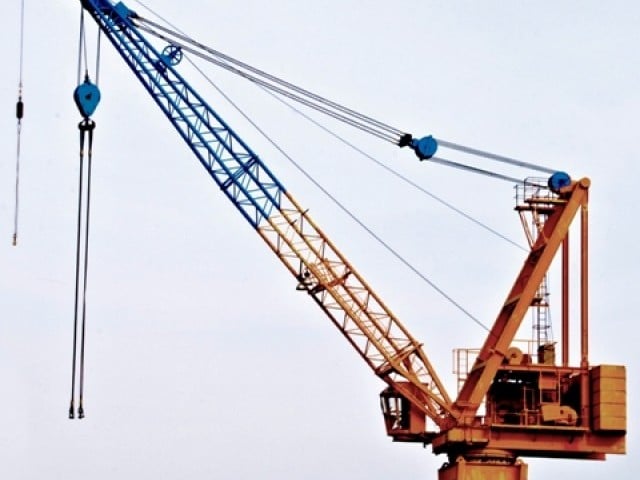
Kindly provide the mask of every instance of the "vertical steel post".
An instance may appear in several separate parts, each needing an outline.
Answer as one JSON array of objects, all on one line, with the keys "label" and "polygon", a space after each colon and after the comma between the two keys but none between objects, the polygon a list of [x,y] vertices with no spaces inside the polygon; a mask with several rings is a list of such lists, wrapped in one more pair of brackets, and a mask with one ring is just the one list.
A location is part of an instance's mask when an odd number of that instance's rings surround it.
[{"label": "vertical steel post", "polygon": [[581,305],[581,359],[580,366],[582,370],[581,381],[581,416],[583,426],[590,426],[590,398],[588,346],[588,241],[588,200],[586,196],[582,203],[581,214],[581,283],[580,287]]},{"label": "vertical steel post", "polygon": [[562,313],[562,330],[561,334],[562,338],[562,366],[567,367],[569,363],[569,302],[570,296],[569,267],[569,232],[562,243]]},{"label": "vertical steel post", "polygon": [[581,212],[581,293],[580,291],[581,299],[581,368],[588,368],[589,363],[588,358],[588,208],[586,200],[582,205]]}]

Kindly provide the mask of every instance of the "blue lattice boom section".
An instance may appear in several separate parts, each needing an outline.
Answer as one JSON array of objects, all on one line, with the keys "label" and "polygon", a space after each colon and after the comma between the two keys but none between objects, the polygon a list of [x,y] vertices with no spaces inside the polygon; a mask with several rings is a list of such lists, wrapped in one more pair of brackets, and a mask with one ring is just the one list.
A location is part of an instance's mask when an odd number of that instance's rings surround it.
[{"label": "blue lattice boom section", "polygon": [[130,19],[136,15],[122,3],[114,4],[106,0],[82,0],[84,5],[128,65],[179,133],[214,180],[254,228],[258,228],[272,213],[274,209],[279,209],[282,195],[286,190],[259,158],[190,85],[181,76],[171,64],[170,59],[157,50],[140,34]]}]

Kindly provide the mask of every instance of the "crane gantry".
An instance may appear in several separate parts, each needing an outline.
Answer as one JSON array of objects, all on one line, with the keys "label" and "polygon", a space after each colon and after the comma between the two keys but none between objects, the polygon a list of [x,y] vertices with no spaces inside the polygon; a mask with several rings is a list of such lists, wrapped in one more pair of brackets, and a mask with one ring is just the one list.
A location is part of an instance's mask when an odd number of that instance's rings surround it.
[{"label": "crane gantry", "polygon": [[[519,458],[524,456],[604,460],[605,455],[625,453],[626,417],[626,374],[623,366],[588,364],[588,205],[589,179],[572,180],[562,172],[554,173],[547,183],[522,182],[523,193],[515,210],[533,218],[535,232],[530,233],[530,251],[483,345],[470,368],[455,400],[446,391],[421,344],[405,327],[262,160],[185,79],[177,72],[183,46],[172,42],[160,51],[143,33],[145,20],[124,4],[103,0],[80,0],[83,5],[216,184],[293,276],[297,290],[308,294],[378,377],[388,385],[380,396],[387,434],[395,441],[429,443],[436,454],[447,454],[448,462],[438,471],[440,480],[499,478],[507,480],[527,478],[527,467]],[[553,345],[538,345],[537,355],[517,349],[512,343],[527,311],[541,302],[539,288],[558,252],[562,252],[563,317],[562,362],[556,365]],[[568,235],[575,218],[581,218],[580,309],[581,363],[575,367],[568,365],[569,284]],[[412,147],[422,161],[433,157],[437,145],[432,136],[417,140],[401,134],[397,145]]]}]

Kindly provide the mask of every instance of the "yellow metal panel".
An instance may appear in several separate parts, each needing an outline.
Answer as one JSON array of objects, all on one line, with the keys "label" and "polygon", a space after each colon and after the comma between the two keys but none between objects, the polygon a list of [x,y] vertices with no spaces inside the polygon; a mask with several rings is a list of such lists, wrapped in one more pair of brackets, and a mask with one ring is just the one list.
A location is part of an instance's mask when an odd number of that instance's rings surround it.
[{"label": "yellow metal panel", "polygon": [[626,380],[622,378],[600,377],[592,380],[592,392],[597,392],[626,391]]},{"label": "yellow metal panel", "polygon": [[626,378],[626,369],[624,366],[616,365],[600,365],[592,368],[591,373],[593,379],[602,377],[613,378]]},{"label": "yellow metal panel", "polygon": [[594,416],[599,416],[604,417],[608,416],[617,417],[626,417],[626,404],[619,404],[601,403],[593,406]]},{"label": "yellow metal panel", "polygon": [[620,431],[626,431],[627,425],[626,416],[595,416],[593,419],[593,426],[594,430],[601,431],[605,430]]},{"label": "yellow metal panel", "polygon": [[606,390],[602,391],[594,391],[593,394],[592,401],[595,407],[596,406],[601,403],[608,403],[613,404],[626,405],[626,390]]},{"label": "yellow metal panel", "polygon": [[601,365],[592,368],[591,373],[592,417],[592,426],[595,431],[626,431],[627,426],[626,409],[626,370],[624,366],[610,365]]}]

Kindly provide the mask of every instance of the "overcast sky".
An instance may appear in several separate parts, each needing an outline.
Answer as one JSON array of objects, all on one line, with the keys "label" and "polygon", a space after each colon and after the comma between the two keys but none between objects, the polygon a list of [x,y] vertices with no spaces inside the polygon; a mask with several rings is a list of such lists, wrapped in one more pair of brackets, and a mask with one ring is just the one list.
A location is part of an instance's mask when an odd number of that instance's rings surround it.
[{"label": "overcast sky", "polygon": [[[79,117],[71,98],[76,82],[80,2],[26,2],[24,85],[25,114],[22,138],[19,245],[12,247],[16,143],[14,110],[18,84],[19,0],[5,4],[1,50],[3,61],[0,186],[0,470],[2,479],[219,479],[432,478],[445,459],[418,445],[394,444],[386,437],[378,405],[379,381],[307,296],[296,291],[294,280],[220,192],[109,44],[102,44],[99,81],[103,99],[96,113],[85,398],[86,419],[67,420],[71,371]],[[640,4],[630,1],[355,2],[149,0],[147,4],[199,41],[416,135],[427,134],[591,178],[590,363],[626,364],[628,371],[628,455],[597,462],[527,459],[531,478],[633,478],[640,466],[637,454],[638,340],[634,302],[638,284],[637,118],[640,107]],[[207,65],[206,72],[325,187],[422,272],[487,325],[492,324],[525,254],[393,177],[246,82]],[[256,151],[424,346],[452,395],[456,392],[451,361],[452,348],[481,346],[486,332],[393,258],[319,192],[184,62],[179,68],[218,111]],[[515,211],[513,185],[416,160],[412,154],[327,122],[344,137],[430,191],[523,245],[524,235]],[[96,58],[94,25],[87,18],[91,71]],[[552,301],[558,298],[559,277],[551,277]],[[467,158],[442,151],[442,156],[459,162]],[[521,178],[533,172],[500,170]],[[521,334],[527,336],[531,323],[527,317]],[[577,338],[570,356],[577,360]],[[135,1],[128,6],[145,13]]]}]

